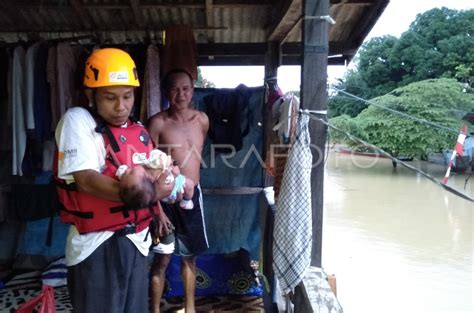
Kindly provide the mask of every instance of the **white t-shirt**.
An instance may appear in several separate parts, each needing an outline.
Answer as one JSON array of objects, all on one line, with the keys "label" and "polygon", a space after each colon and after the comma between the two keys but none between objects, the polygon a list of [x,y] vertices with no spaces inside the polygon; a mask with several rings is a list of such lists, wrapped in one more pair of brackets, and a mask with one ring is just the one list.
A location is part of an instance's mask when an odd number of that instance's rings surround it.
[{"label": "white t-shirt", "polygon": [[[68,110],[58,123],[55,134],[58,150],[61,156],[58,162],[58,176],[70,183],[75,182],[72,173],[81,170],[91,169],[99,172],[103,172],[105,165],[106,151],[103,136],[95,131],[96,123],[90,114],[86,109],[79,107],[75,107]],[[78,264],[89,256],[100,245],[115,233],[111,231],[103,231],[86,233],[81,235],[75,226],[71,226],[67,237],[65,254],[67,266],[72,266]],[[126,235],[144,256],[148,255],[150,244],[151,246],[151,237],[147,235],[148,227],[139,233]]]}]

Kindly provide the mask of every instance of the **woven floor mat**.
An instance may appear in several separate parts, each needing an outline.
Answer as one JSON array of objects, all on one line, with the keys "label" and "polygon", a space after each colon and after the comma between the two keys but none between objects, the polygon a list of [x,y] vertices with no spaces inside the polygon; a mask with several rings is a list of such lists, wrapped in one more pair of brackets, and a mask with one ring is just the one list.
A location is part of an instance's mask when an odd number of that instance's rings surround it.
[{"label": "woven floor mat", "polygon": [[[210,296],[206,297],[196,297],[196,311],[201,313],[240,312],[264,312],[263,298],[254,296]],[[0,290],[0,313],[13,313],[19,305],[27,301],[37,295],[40,291],[40,285],[38,284],[29,288],[22,289],[19,285],[17,288],[9,288]],[[67,313],[72,312],[72,306],[70,302],[69,295],[66,286],[54,288],[55,298],[55,304],[57,313]],[[163,313],[184,312],[183,308],[184,303],[182,298],[172,298],[174,299],[162,300],[161,308]]]},{"label": "woven floor mat", "polygon": [[[239,312],[264,312],[264,306],[262,297],[250,296],[220,296],[211,297],[196,297],[196,311],[202,313]],[[183,307],[184,303],[182,298],[172,298],[174,299],[162,300],[161,310],[165,313],[184,312]]]}]

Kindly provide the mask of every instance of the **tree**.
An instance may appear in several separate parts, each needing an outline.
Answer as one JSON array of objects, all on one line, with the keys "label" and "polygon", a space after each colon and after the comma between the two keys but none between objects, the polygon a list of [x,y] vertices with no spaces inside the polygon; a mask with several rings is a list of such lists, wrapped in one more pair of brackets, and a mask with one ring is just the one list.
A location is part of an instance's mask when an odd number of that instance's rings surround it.
[{"label": "tree", "polygon": [[328,104],[329,112],[329,117],[335,117],[341,115],[347,115],[351,117],[357,116],[361,111],[367,107],[367,105],[364,101],[358,100],[347,95],[346,93],[358,95],[362,98],[370,98],[370,90],[363,79],[361,79],[358,73],[349,72],[351,73],[346,76],[345,80],[339,80],[333,87],[334,92],[335,92],[339,95],[335,97],[331,97]]},{"label": "tree", "polygon": [[[408,85],[414,82],[435,78],[455,78],[470,84],[474,74],[474,10],[458,11],[445,8],[437,8],[418,15],[407,31],[398,39],[392,36],[377,37],[370,40],[362,46],[355,59],[356,68],[345,76],[343,84],[346,91],[351,90],[353,94],[365,99],[383,95],[396,88]],[[349,102],[344,98],[348,96],[340,93],[330,99],[328,104],[332,115],[345,114],[352,116],[361,112],[364,107],[358,106],[349,109]]]},{"label": "tree", "polygon": [[215,84],[214,83],[209,81],[205,78],[202,75],[201,69],[199,67],[198,70],[198,79],[195,83],[195,87],[208,88],[215,88]]},{"label": "tree", "polygon": [[468,84],[472,83],[471,81],[472,77],[470,75],[473,69],[472,70],[472,66],[467,66],[463,64],[459,64],[455,69],[455,73],[456,72],[455,76],[458,80]]},{"label": "tree", "polygon": [[[424,160],[429,152],[437,152],[444,148],[452,148],[455,144],[458,133],[462,125],[461,118],[465,112],[469,112],[474,102],[474,93],[463,92],[464,86],[454,79],[430,79],[398,88],[383,96],[372,99],[370,105],[356,117],[340,116],[330,120],[331,123],[360,138],[385,150],[395,156],[417,157]],[[337,141],[341,142],[342,136],[331,131],[331,137]],[[387,108],[402,113],[398,114],[382,108]],[[346,137],[343,141],[352,144]],[[442,127],[435,127],[434,124]]]},{"label": "tree", "polygon": [[397,38],[393,36],[385,36],[383,37],[378,37],[371,40],[362,47],[358,61],[357,71],[360,79],[361,79],[365,82],[367,89],[364,94],[364,98],[371,98],[378,95],[384,94],[392,90],[396,87],[396,81],[400,80],[400,76],[394,69],[393,58],[392,54],[395,46],[397,43]]}]

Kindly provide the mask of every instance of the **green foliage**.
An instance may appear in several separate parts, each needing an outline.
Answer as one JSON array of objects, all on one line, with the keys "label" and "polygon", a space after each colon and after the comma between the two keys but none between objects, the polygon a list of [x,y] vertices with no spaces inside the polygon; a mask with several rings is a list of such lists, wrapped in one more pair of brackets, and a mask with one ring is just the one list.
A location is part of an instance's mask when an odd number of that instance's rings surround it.
[{"label": "green foliage", "polygon": [[[343,129],[360,138],[385,150],[395,156],[416,157],[422,159],[426,158],[427,154],[432,151],[438,151],[443,148],[450,148],[454,147],[458,133],[463,123],[461,119],[465,112],[470,111],[474,105],[474,94],[464,92],[462,84],[453,79],[430,79],[408,85],[394,90],[386,95],[372,99],[371,105],[354,118],[344,115],[330,119],[331,124]],[[331,131],[331,138],[336,142],[345,142],[353,145],[345,136]],[[412,119],[410,116],[452,129],[454,132]],[[404,115],[391,112],[380,107],[388,108],[400,112]]]},{"label": "green foliage", "polygon": [[455,73],[456,71],[455,77],[459,80],[463,82],[468,83],[471,77],[470,74],[473,70],[472,66],[467,66],[463,64],[459,64],[455,69]]},{"label": "green foliage", "polygon": [[215,84],[214,83],[209,81],[205,78],[202,75],[201,70],[202,69],[198,68],[198,79],[199,80],[195,81],[195,87],[208,88],[215,88]]},{"label": "green foliage", "polygon": [[[330,124],[341,130],[349,133],[356,136],[358,135],[358,128],[353,119],[348,115],[341,115],[334,118],[330,119]],[[345,134],[339,131],[329,128],[330,136],[331,141],[335,143],[345,143],[350,142]]]},{"label": "green foliage", "polygon": [[[367,107],[367,104],[363,101],[355,99],[346,95],[340,92],[336,97],[330,97],[328,103],[329,113],[329,117],[333,117],[346,114],[352,117],[357,116],[361,111]],[[369,89],[366,84],[364,80],[360,78],[357,72],[347,76],[345,81],[339,80],[339,82],[334,86],[336,90],[343,90],[350,94],[356,94],[358,95],[363,94],[362,98],[365,98],[365,95],[369,94]]]},{"label": "green foliage", "polygon": [[390,36],[386,36],[382,37],[378,37],[371,40],[361,48],[358,66],[359,79],[366,83],[367,89],[364,93],[364,98],[370,98],[390,91],[393,89],[387,88],[386,84],[393,80],[397,80],[399,77],[392,77],[394,74],[392,61],[392,52],[397,42],[396,37]]},{"label": "green foliage", "polygon": [[[345,88],[345,91],[365,99],[369,99],[386,94],[396,88],[408,85],[414,82],[435,78],[455,78],[463,82],[473,84],[474,74],[474,10],[458,11],[445,8],[437,8],[418,15],[407,31],[403,33],[399,39],[392,36],[374,37],[361,47],[355,60],[356,69],[348,73],[343,80],[337,87],[338,89]],[[347,95],[339,93],[328,100],[331,116],[337,116],[343,114],[355,116],[365,108],[353,100],[347,99]]]}]

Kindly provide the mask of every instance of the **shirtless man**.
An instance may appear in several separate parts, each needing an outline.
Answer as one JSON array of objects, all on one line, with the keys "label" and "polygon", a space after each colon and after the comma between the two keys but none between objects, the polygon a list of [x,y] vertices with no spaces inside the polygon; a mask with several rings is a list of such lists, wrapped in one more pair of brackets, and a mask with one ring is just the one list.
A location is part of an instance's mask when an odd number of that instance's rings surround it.
[{"label": "shirtless man", "polygon": [[[149,132],[152,139],[159,148],[172,156],[179,166],[181,173],[196,183],[193,200],[194,204],[194,210],[182,210],[178,206],[170,204],[162,204],[164,212],[175,228],[174,233],[175,240],[168,245],[160,244],[152,249],[155,253],[152,269],[152,313],[160,313],[160,302],[163,292],[165,280],[165,272],[170,260],[172,251],[182,256],[182,276],[185,293],[185,312],[190,313],[195,312],[195,303],[194,299],[196,280],[196,256],[204,252],[208,247],[202,208],[202,197],[199,185],[200,174],[201,154],[204,142],[209,126],[209,121],[207,115],[190,107],[193,95],[193,81],[189,73],[183,70],[173,70],[167,74],[163,81],[163,88],[170,103],[170,108],[153,116],[149,122]],[[160,220],[157,232],[163,236],[169,233],[168,227],[169,223],[166,218]],[[161,238],[162,243],[170,242],[170,238]]]}]

